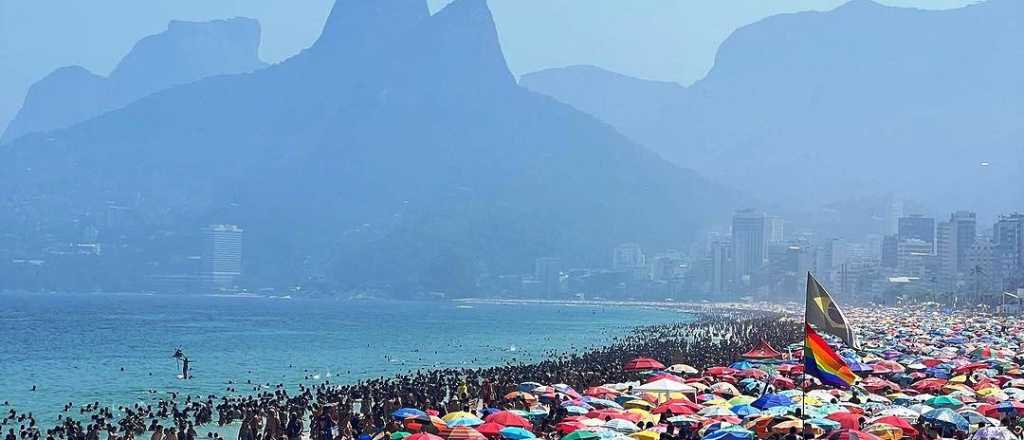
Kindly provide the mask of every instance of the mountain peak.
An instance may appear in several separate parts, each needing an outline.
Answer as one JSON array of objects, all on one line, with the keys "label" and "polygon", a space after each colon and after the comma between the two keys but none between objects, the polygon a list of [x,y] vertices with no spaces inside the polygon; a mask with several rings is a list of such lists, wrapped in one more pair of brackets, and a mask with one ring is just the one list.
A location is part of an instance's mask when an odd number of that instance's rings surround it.
[{"label": "mountain peak", "polygon": [[37,82],[31,87],[19,112],[0,138],[1,144],[27,133],[40,132],[67,127],[99,115],[161,90],[216,75],[249,72],[266,66],[258,57],[261,34],[259,21],[240,17],[206,22],[171,21],[163,32],[145,37],[136,43],[108,77],[98,76],[79,66],[61,67]]},{"label": "mountain peak", "polygon": [[319,50],[351,50],[368,47],[367,42],[389,35],[400,34],[410,29],[422,20],[430,16],[426,2],[422,0],[337,0],[334,5],[325,23],[323,31],[313,47]]},{"label": "mountain peak", "polygon": [[505,84],[515,84],[515,79],[508,67],[502,50],[493,16],[485,0],[455,0],[431,18],[422,36],[428,45],[426,52],[421,55],[438,59],[432,62],[440,69],[434,69],[438,80],[456,84],[466,80],[471,84],[479,80],[499,80]]}]

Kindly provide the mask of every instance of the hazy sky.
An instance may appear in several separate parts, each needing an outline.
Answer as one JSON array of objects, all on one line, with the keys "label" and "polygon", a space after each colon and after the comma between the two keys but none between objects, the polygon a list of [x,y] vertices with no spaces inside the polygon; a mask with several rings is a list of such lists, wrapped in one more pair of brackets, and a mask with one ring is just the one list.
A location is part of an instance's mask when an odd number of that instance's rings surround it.
[{"label": "hazy sky", "polygon": [[[718,45],[736,28],[773,14],[806,10],[828,10],[847,0],[490,0],[509,65],[517,75],[549,67],[577,64],[593,64],[618,72],[645,78],[676,81],[687,84],[701,78],[711,66]],[[263,26],[262,59],[276,63],[308,46],[318,35],[334,0],[0,0],[0,132],[18,110],[28,86],[59,66],[78,64],[100,74],[107,74],[136,41],[144,36],[162,31],[170,19],[197,20],[243,16],[259,19]],[[939,9],[962,6],[974,0],[886,0],[885,4]],[[428,0],[433,11],[451,0]]]}]

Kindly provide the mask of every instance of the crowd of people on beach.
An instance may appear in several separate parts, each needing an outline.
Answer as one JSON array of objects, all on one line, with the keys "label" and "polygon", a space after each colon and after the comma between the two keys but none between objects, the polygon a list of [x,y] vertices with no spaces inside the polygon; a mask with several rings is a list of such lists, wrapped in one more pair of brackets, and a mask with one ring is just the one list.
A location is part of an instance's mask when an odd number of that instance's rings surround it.
[{"label": "crowd of people on beach", "polygon": [[[983,440],[1020,440],[1024,410],[1024,373],[1020,369],[1020,347],[1024,341],[1024,322],[1014,318],[919,309],[855,309],[849,313],[867,344],[859,353],[846,346],[841,353],[862,379],[853,391],[831,389],[798,372],[802,367],[798,358],[804,335],[802,320],[787,315],[754,310],[702,314],[695,322],[642,327],[606,346],[586,352],[562,352],[535,363],[511,363],[487,368],[422,370],[348,384],[278,385],[250,395],[196,396],[174,394],[153,403],[112,408],[90,403],[77,410],[83,421],[73,415],[70,401],[57,426],[40,428],[31,414],[8,410],[0,425],[8,428],[4,440],[173,440],[220,439],[222,434],[244,440],[399,440],[410,434],[424,435],[412,440],[480,440],[486,437],[451,437],[457,431],[440,420],[452,414],[482,423],[497,412],[529,416],[528,431],[520,439],[491,431],[486,439],[524,440],[535,436],[552,440],[583,432],[571,440],[627,440],[620,428],[637,440],[738,440],[757,438],[788,440],[822,438],[843,430],[840,440],[882,438],[886,440],[948,438]],[[677,380],[698,391],[690,395],[654,396],[633,390],[653,376]],[[669,370],[639,372],[622,367],[639,357],[656,359],[693,370],[676,376]],[[741,359],[743,353],[766,342],[780,348],[780,357],[752,364]],[[614,396],[631,411],[606,400]],[[558,384],[558,393],[544,384]]]},{"label": "crowd of people on beach", "polygon": [[[607,346],[583,353],[564,352],[537,363],[514,363],[482,369],[449,369],[423,370],[348,384],[335,384],[328,381],[313,385],[300,384],[290,392],[284,383],[273,386],[273,390],[250,395],[220,396],[179,396],[175,393],[152,404],[136,404],[130,407],[111,408],[92,403],[80,407],[78,413],[89,417],[83,421],[72,415],[73,403],[67,404],[57,426],[40,428],[31,412],[19,413],[11,408],[0,422],[0,427],[8,427],[4,440],[197,440],[197,428],[238,424],[238,440],[297,440],[304,435],[323,440],[322,432],[331,429],[338,439],[355,439],[364,434],[376,434],[397,429],[389,414],[401,407],[436,408],[443,413],[502,404],[502,395],[525,381],[558,381],[580,388],[620,379],[622,362],[639,355],[683,361],[695,366],[709,366],[727,362],[759,340],[794,342],[800,339],[799,326],[793,321],[776,315],[752,311],[702,314],[697,322],[643,327]],[[207,429],[209,438],[220,437],[218,430]]]}]

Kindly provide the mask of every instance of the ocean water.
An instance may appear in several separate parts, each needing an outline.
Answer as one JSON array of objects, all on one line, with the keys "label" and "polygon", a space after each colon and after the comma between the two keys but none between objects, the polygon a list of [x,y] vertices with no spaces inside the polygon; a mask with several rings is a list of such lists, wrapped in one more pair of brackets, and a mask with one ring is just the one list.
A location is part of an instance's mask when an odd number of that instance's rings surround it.
[{"label": "ocean water", "polygon": [[[469,306],[443,302],[349,301],[326,299],[291,299],[260,297],[180,296],[128,294],[0,294],[0,403],[7,401],[19,411],[31,411],[48,427],[68,401],[77,407],[90,401],[113,406],[155,401],[172,391],[196,395],[252,394],[255,387],[282,384],[293,390],[299,383],[344,382],[425,368],[490,366],[508,362],[540,360],[555,353],[603,345],[641,325],[689,321],[693,316],[675,311],[619,306],[574,306],[543,304],[474,304]],[[179,380],[180,367],[171,354],[180,345],[192,360],[193,380]],[[228,393],[225,388],[233,381],[238,392]]]}]

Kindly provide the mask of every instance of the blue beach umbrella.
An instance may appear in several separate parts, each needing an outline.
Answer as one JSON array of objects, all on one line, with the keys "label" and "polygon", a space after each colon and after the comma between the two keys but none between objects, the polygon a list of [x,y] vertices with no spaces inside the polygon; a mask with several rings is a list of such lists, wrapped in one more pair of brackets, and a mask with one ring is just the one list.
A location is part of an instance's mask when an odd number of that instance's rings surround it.
[{"label": "blue beach umbrella", "polygon": [[415,408],[404,407],[406,408],[401,408],[392,413],[392,417],[396,420],[403,420],[410,417],[419,417],[428,416],[425,412]]},{"label": "blue beach umbrella", "polygon": [[527,430],[520,427],[507,427],[500,430],[499,432],[502,437],[509,440],[523,440],[527,439],[536,438],[536,436],[531,432]]},{"label": "blue beach umbrella", "polygon": [[761,396],[749,405],[762,410],[778,406],[790,406],[794,404],[794,401],[784,395],[775,393],[769,393]]},{"label": "blue beach umbrella", "polygon": [[521,392],[530,392],[539,387],[543,386],[542,384],[535,382],[525,382],[518,385],[517,390]]},{"label": "blue beach umbrella", "polygon": [[754,433],[751,431],[737,427],[729,427],[727,428],[719,429],[703,437],[703,440],[754,440]]},{"label": "blue beach umbrella", "polygon": [[920,416],[922,420],[929,423],[940,426],[954,429],[965,432],[969,430],[970,425],[966,418],[958,414],[950,408],[939,408],[926,412]]},{"label": "blue beach umbrella", "polygon": [[573,405],[569,405],[563,407],[569,415],[583,415],[587,414],[590,410],[584,407]]},{"label": "blue beach umbrella", "polygon": [[472,417],[462,417],[446,422],[448,426],[453,428],[458,426],[473,427],[478,426],[484,424],[484,421],[478,418]]},{"label": "blue beach umbrella", "polygon": [[754,416],[762,414],[759,409],[749,405],[736,405],[730,408],[737,416],[743,418],[754,415]]},{"label": "blue beach umbrella", "polygon": [[747,361],[740,361],[734,363],[730,365],[730,369],[731,368],[738,370],[743,370],[751,368],[753,368],[753,364],[751,362]]}]

